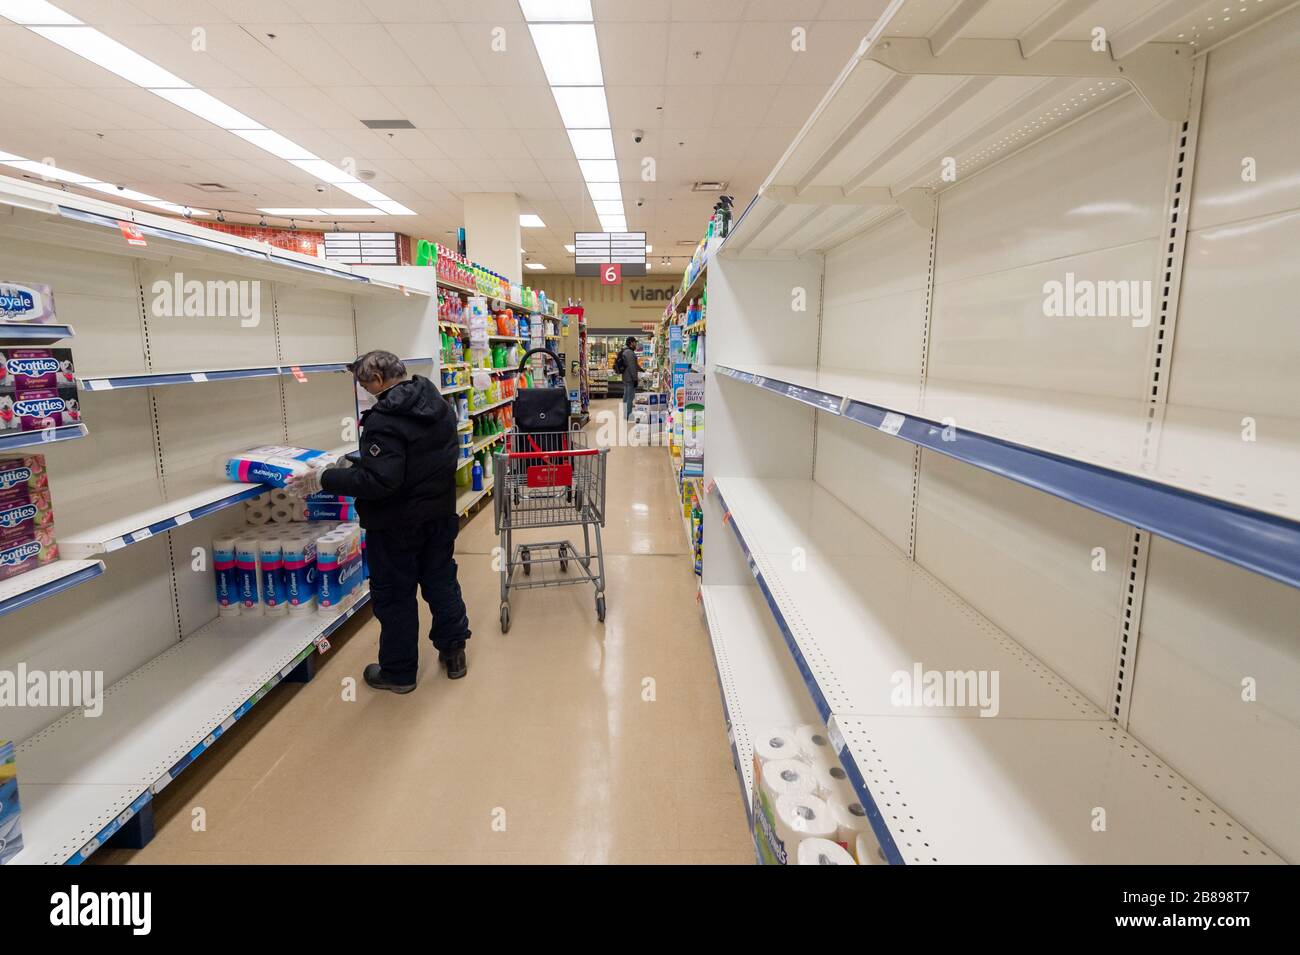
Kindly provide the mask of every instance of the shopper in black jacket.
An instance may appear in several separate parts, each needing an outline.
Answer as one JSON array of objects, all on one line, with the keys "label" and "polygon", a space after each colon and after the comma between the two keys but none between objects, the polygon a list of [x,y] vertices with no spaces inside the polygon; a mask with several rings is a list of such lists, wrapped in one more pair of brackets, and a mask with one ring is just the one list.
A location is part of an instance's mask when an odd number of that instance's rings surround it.
[{"label": "shopper in black jacket", "polygon": [[451,679],[466,675],[465,643],[471,633],[458,580],[453,548],[460,524],[455,509],[455,473],[459,453],[456,415],[430,380],[416,375],[407,380],[404,362],[388,351],[371,351],[350,366],[359,385],[378,400],[360,419],[359,452],[352,467],[333,467],[294,481],[294,489],[304,494],[318,490],[356,498],[360,524],[365,528],[373,611],[381,626],[378,663],[366,666],[363,677],[371,687],[405,694],[415,688],[419,637],[417,584],[432,612],[431,639]]}]

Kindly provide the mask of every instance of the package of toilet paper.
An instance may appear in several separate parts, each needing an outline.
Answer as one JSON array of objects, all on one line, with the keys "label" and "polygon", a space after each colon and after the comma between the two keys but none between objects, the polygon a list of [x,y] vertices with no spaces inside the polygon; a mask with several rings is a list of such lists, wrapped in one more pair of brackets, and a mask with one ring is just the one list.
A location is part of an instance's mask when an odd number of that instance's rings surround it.
[{"label": "package of toilet paper", "polygon": [[241,537],[235,540],[237,594],[239,599],[241,613],[257,615],[261,613],[260,584],[259,564],[260,560],[260,539],[253,537]]},{"label": "package of toilet paper", "polygon": [[40,283],[0,281],[0,320],[12,323],[35,324],[49,324],[56,321],[56,312],[52,290],[49,285]]},{"label": "package of toilet paper", "polygon": [[223,467],[223,475],[232,481],[264,484],[277,488],[284,488],[292,477],[330,466],[336,462],[337,457],[324,451],[287,446],[259,446],[238,453],[229,457]]},{"label": "package of toilet paper", "polygon": [[851,854],[839,844],[823,838],[806,838],[799,842],[794,863],[800,865],[853,865],[857,864]]},{"label": "package of toilet paper", "polygon": [[224,535],[212,539],[212,559],[215,581],[215,591],[219,614],[225,616],[239,615],[241,603],[236,558],[236,537],[228,535]]},{"label": "package of toilet paper", "polygon": [[288,606],[283,561],[283,541],[276,535],[266,535],[259,540],[259,577],[261,584],[261,600],[264,613],[268,615],[281,615],[287,613]]},{"label": "package of toilet paper", "polygon": [[316,579],[317,575],[316,540],[310,533],[303,531],[285,537],[283,541],[283,556],[287,602],[289,613],[295,615],[314,611],[316,606]]},{"label": "package of toilet paper", "polygon": [[362,582],[362,566],[359,528],[341,528],[318,537],[316,541],[317,557],[317,604],[322,613],[338,613],[351,604],[359,593]]}]

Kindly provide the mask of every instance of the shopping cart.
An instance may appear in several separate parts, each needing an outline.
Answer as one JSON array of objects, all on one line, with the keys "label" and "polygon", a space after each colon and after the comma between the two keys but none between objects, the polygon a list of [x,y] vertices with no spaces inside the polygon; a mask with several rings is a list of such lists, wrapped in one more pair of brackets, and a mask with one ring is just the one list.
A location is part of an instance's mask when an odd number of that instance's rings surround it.
[{"label": "shopping cart", "polygon": [[[494,507],[496,532],[500,535],[502,553],[500,622],[503,634],[510,628],[509,591],[590,583],[594,585],[597,618],[605,621],[605,580],[601,531],[605,518],[607,449],[590,449],[585,431],[507,433],[502,449],[493,457],[495,488]],[[582,551],[570,540],[514,543],[511,536],[520,530],[577,525],[582,527]]]}]

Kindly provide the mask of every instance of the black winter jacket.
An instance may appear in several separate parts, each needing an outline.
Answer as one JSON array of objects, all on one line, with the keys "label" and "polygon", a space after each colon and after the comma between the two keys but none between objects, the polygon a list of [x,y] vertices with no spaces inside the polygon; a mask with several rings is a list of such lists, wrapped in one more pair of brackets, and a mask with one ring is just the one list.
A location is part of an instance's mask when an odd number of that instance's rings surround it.
[{"label": "black winter jacket", "polygon": [[370,531],[415,526],[431,518],[455,515],[455,472],[459,454],[456,415],[431,381],[418,375],[382,392],[376,404],[360,417],[359,463],[350,468],[329,468],[321,474],[322,491],[355,497],[361,525]]}]

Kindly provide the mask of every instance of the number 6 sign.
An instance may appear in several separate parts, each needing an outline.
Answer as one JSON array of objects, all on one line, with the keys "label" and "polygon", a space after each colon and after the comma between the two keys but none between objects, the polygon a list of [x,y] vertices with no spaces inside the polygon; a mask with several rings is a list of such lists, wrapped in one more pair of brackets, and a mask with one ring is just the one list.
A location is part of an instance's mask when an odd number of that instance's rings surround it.
[{"label": "number 6 sign", "polygon": [[603,264],[601,267],[601,285],[616,285],[621,284],[621,264]]}]

